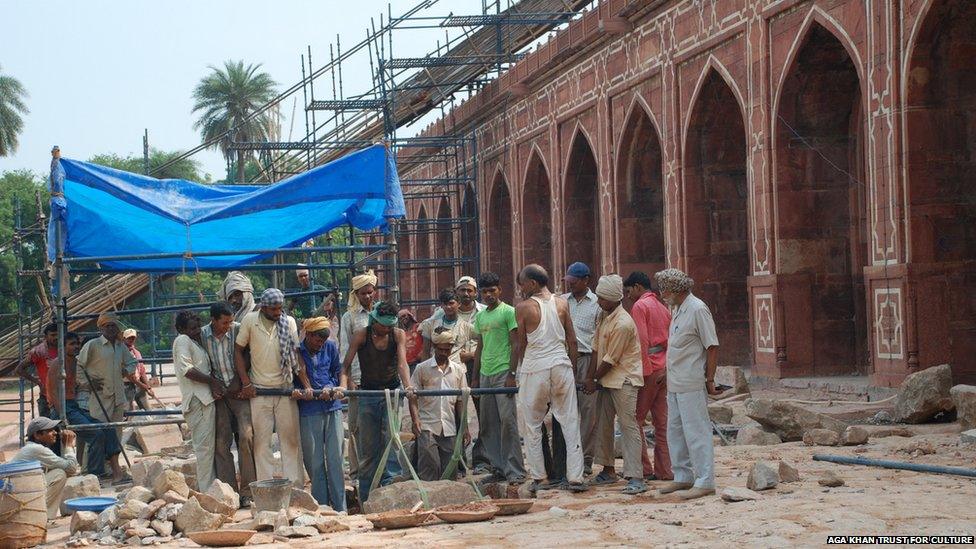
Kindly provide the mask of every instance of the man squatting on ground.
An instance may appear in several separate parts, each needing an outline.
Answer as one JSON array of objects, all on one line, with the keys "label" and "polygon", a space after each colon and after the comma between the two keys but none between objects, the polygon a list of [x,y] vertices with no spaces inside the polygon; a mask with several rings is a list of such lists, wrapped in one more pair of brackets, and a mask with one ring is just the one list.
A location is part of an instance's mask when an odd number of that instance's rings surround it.
[{"label": "man squatting on ground", "polygon": [[[460,396],[433,396],[410,398],[409,403],[413,431],[418,451],[418,475],[421,480],[439,480],[444,476],[454,451],[460,420],[466,400]],[[434,329],[431,338],[434,356],[418,365],[412,375],[412,384],[417,389],[443,390],[447,389],[462,390],[467,388],[464,365],[452,358],[457,338],[453,331],[441,326]],[[466,422],[459,428],[463,429],[462,448],[471,441]]]},{"label": "man squatting on ground", "polygon": [[542,424],[550,406],[555,419],[560,423],[566,443],[566,457],[568,488],[573,491],[584,491],[588,488],[583,482],[583,455],[581,447],[574,366],[578,360],[577,342],[566,300],[551,293],[548,288],[549,277],[544,268],[532,263],[519,272],[518,283],[525,299],[516,306],[518,344],[507,386],[516,386],[515,379],[517,373],[519,390],[517,398],[528,467],[532,481],[527,489],[534,493],[546,476],[542,448]]},{"label": "man squatting on ground", "polygon": [[[14,456],[12,461],[39,461],[43,469],[46,486],[46,504],[48,520],[52,520],[60,516],[60,505],[64,488],[68,477],[78,473],[79,464],[76,458],[75,448],[76,434],[69,430],[58,431],[59,421],[41,416],[30,420],[26,430],[26,443]],[[56,454],[51,448],[60,440],[62,455]]]},{"label": "man squatting on ground", "polygon": [[655,278],[661,290],[663,299],[674,309],[667,347],[668,426],[667,437],[674,476],[674,480],[660,489],[661,494],[676,492],[682,499],[692,499],[714,493],[714,453],[711,424],[708,413],[706,391],[710,396],[722,393],[715,388],[714,379],[717,363],[718,340],[712,316],[706,304],[691,293],[695,281],[681,271],[673,268],[656,273]]}]

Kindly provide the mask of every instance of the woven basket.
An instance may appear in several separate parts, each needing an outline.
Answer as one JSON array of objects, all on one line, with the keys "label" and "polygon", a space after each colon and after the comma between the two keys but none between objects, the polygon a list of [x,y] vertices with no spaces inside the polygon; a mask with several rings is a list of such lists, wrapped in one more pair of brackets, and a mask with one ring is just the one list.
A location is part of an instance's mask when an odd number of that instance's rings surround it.
[{"label": "woven basket", "polygon": [[523,514],[528,512],[535,502],[533,499],[494,499],[489,502],[500,510],[496,513],[496,516],[506,516]]},{"label": "woven basket", "polygon": [[484,521],[492,519],[498,512],[499,508],[490,502],[474,502],[468,504],[444,506],[434,509],[433,513],[440,519],[446,522],[453,523],[460,523]]},{"label": "woven basket", "polygon": [[427,511],[423,511],[413,512],[405,510],[395,510],[381,513],[366,515],[365,518],[373,524],[374,528],[381,529],[395,529],[415,527],[420,525],[431,518],[433,512]]}]

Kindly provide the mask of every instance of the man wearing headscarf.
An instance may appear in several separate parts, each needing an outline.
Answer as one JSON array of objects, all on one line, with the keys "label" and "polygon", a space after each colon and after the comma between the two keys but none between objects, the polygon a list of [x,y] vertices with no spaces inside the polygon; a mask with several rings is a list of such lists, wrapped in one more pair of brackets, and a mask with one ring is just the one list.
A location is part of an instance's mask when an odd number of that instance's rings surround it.
[{"label": "man wearing headscarf", "polygon": [[[409,397],[413,392],[405,351],[406,344],[404,331],[397,327],[397,308],[393,303],[378,302],[369,313],[369,322],[366,328],[354,331],[343,361],[342,385],[350,390],[355,387],[351,377],[351,367],[354,359],[359,358],[361,374],[360,388],[366,390],[391,390],[404,389]],[[383,452],[390,440],[386,401],[384,396],[358,397],[357,413],[359,465],[357,473],[359,484],[359,496],[362,503],[368,499],[374,477],[379,469],[380,485],[389,484],[402,471],[395,453],[391,451],[385,464],[380,463]]]},{"label": "man wearing headscarf", "polygon": [[[235,368],[242,385],[241,398],[250,399],[251,413],[254,435],[254,457],[258,481],[274,477],[275,462],[271,446],[272,432],[278,432],[284,475],[298,487],[304,487],[304,467],[300,451],[299,418],[297,406],[294,400],[311,397],[312,389],[298,353],[299,338],[295,320],[283,312],[284,294],[276,288],[268,288],[261,294],[260,309],[245,316],[239,328],[235,344]],[[300,380],[303,391],[293,390],[291,398],[280,396],[255,396],[256,388],[291,389],[295,375]],[[250,350],[250,370],[244,357],[245,350]]]},{"label": "man wearing headscarf", "polygon": [[[369,320],[369,313],[373,307],[376,290],[377,278],[371,269],[352,278],[348,305],[340,320],[339,333],[339,351],[341,357],[345,357],[347,353],[355,332],[366,327]],[[359,399],[352,399],[349,404],[348,414],[349,440],[348,452],[351,478],[355,478],[359,469],[357,445],[359,431],[358,426],[358,413]],[[361,380],[360,366],[358,356],[352,360],[350,378],[352,382],[352,388],[357,388]]]},{"label": "man wearing headscarf", "polygon": [[228,301],[234,307],[235,313],[235,322],[241,322],[245,316],[255,310],[255,303],[253,295],[253,286],[249,278],[240,271],[232,271],[227,274],[221,287],[217,292],[219,299]]},{"label": "man wearing headscarf", "polygon": [[[96,324],[101,333],[100,337],[87,341],[77,357],[77,367],[83,380],[91,385],[93,389],[88,410],[93,419],[103,422],[121,422],[128,407],[124,386],[124,381],[135,377],[137,362],[121,339],[121,333],[117,316],[113,313],[107,312],[98,316]],[[122,440],[121,427],[116,427],[115,433],[118,440]],[[128,479],[126,474],[115,479],[117,483]]]},{"label": "man wearing headscarf", "polygon": [[707,305],[691,293],[694,283],[693,279],[678,269],[670,268],[654,274],[663,298],[673,311],[666,355],[668,420],[667,436],[674,480],[660,489],[661,494],[676,492],[682,499],[692,499],[714,493],[714,452],[712,438],[712,425],[708,415],[706,394],[717,395],[722,392],[715,388],[714,379],[717,364],[718,340],[713,319]]},{"label": "man wearing headscarf", "polygon": [[593,341],[595,360],[590,363],[585,384],[585,393],[596,394],[596,408],[597,412],[594,462],[604,468],[590,483],[597,484],[612,484],[617,482],[614,446],[614,416],[619,421],[622,437],[624,475],[629,481],[623,492],[632,496],[647,491],[643,478],[641,455],[641,439],[643,435],[636,420],[637,393],[643,382],[640,346],[637,330],[632,318],[621,305],[623,297],[623,281],[619,275],[613,274],[600,277],[596,288],[597,302],[602,311],[598,321]]},{"label": "man wearing headscarf", "polygon": [[[433,481],[442,478],[453,454],[458,427],[457,422],[463,415],[462,405],[464,401],[460,396],[443,396],[439,397],[420,397],[410,400],[409,405],[418,454],[418,475],[422,480]],[[462,389],[467,387],[463,364],[451,358],[456,337],[450,329],[442,326],[435,329],[432,335],[433,357],[419,364],[412,374],[412,384],[417,389]],[[470,437],[466,423],[461,426],[464,445],[469,442]]]}]

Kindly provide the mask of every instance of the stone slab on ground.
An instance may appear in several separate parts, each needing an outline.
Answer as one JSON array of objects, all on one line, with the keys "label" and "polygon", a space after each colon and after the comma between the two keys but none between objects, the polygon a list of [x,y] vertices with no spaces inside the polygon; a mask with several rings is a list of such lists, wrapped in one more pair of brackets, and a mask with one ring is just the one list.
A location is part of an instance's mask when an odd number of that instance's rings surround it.
[{"label": "stone slab on ground", "polygon": [[296,488],[292,488],[289,506],[316,512],[319,508],[319,504],[308,491]]},{"label": "stone slab on ground", "polygon": [[803,433],[802,439],[805,445],[812,446],[837,446],[840,442],[840,436],[837,432],[827,429],[811,429]]},{"label": "stone slab on ground", "polygon": [[749,501],[758,499],[762,496],[754,491],[746,488],[736,487],[726,487],[721,491],[720,496],[722,500],[729,502]]},{"label": "stone slab on ground", "polygon": [[862,445],[867,443],[869,439],[869,433],[867,429],[863,427],[855,425],[847,427],[841,436],[841,444],[847,446],[858,445]]},{"label": "stone slab on ground", "polygon": [[778,464],[779,482],[786,483],[797,482],[801,479],[798,470],[791,465],[781,460]]},{"label": "stone slab on ground", "polygon": [[145,454],[159,453],[165,448],[179,446],[185,442],[179,426],[171,424],[166,425],[155,425],[138,427],[133,435],[136,442],[142,449]]},{"label": "stone slab on ground", "polygon": [[901,385],[895,404],[894,417],[896,421],[910,423],[923,423],[933,418],[940,413],[951,411],[954,407],[950,392],[952,385],[952,373],[949,364],[944,364],[913,373],[907,376]]},{"label": "stone slab on ground", "polygon": [[954,385],[950,390],[950,394],[956,411],[957,418],[961,425],[963,430],[967,430],[976,428],[976,385]]},{"label": "stone slab on ground", "polygon": [[769,432],[760,427],[754,426],[748,426],[740,429],[736,436],[735,445],[750,445],[763,446],[779,444],[783,442],[776,433]]},{"label": "stone slab on ground", "polygon": [[88,474],[68,477],[62,494],[62,500],[60,503],[60,508],[61,514],[66,516],[71,514],[71,512],[64,503],[66,500],[79,497],[91,497],[100,495],[100,484],[97,476]]},{"label": "stone slab on ground", "polygon": [[803,433],[811,429],[827,429],[840,433],[848,426],[845,422],[792,403],[783,401],[759,398],[753,398],[745,401],[745,414],[771,432],[775,432],[783,441],[796,441],[802,439]]},{"label": "stone slab on ground", "polygon": [[230,485],[218,479],[214,479],[211,485],[205,493],[235,511],[240,508],[240,496]]},{"label": "stone slab on ground", "polygon": [[188,533],[215,529],[220,527],[226,520],[225,516],[217,513],[213,513],[204,509],[195,497],[191,497],[182,507],[176,516],[175,523],[177,530],[184,533]]},{"label": "stone slab on ground", "polygon": [[[416,481],[405,481],[392,484],[378,488],[370,492],[370,496],[363,506],[366,513],[377,513],[400,509],[411,509],[422,499]],[[447,505],[468,503],[476,500],[478,496],[470,484],[448,480],[420,481],[426,492],[429,504],[431,508]]]},{"label": "stone slab on ground", "polygon": [[190,489],[186,482],[184,475],[177,470],[168,469],[160,473],[153,481],[153,491],[156,496],[165,499],[164,494],[171,491],[185,498],[189,495]]},{"label": "stone slab on ground", "polygon": [[818,484],[822,486],[829,487],[837,487],[845,485],[845,481],[841,478],[833,471],[827,471],[822,474],[818,480]]}]

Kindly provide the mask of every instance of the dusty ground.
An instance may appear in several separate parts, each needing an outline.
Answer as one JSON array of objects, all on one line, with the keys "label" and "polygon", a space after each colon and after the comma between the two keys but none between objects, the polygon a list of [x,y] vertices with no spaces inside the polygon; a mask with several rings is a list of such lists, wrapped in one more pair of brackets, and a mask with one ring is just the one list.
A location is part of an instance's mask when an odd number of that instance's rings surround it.
[{"label": "dusty ground", "polygon": [[[798,468],[802,480],[763,492],[759,501],[724,503],[717,495],[683,503],[670,496],[645,495],[631,498],[618,493],[624,484],[594,488],[586,493],[542,492],[529,514],[466,525],[435,524],[406,530],[374,531],[361,516],[343,517],[352,531],[283,543],[260,533],[249,545],[322,547],[329,546],[369,547],[434,545],[438,547],[552,547],[562,545],[607,547],[664,545],[698,547],[746,544],[750,546],[779,547],[824,545],[828,535],[976,535],[976,479],[856,466],[839,465],[811,460],[814,452],[964,467],[976,467],[976,446],[960,446],[957,423],[913,426],[914,437],[873,438],[862,447],[808,447],[799,442],[768,446],[716,446],[716,477],[719,491],[726,486],[745,487],[749,468],[755,460],[784,460]],[[835,406],[821,409],[847,417],[872,415],[879,407]],[[67,517],[53,523],[49,536],[49,545],[62,545],[67,538]],[[843,487],[825,488],[816,483],[820,474],[831,469],[846,481]],[[17,436],[15,423],[0,426],[5,447]],[[796,390],[789,394],[760,391],[763,396],[801,396]],[[181,540],[169,546],[195,547],[192,541]],[[736,421],[742,422],[741,403],[736,404]],[[927,455],[915,450],[920,445],[935,452]],[[238,518],[243,520],[250,512],[240,510]],[[885,428],[868,426],[873,433]]]}]

